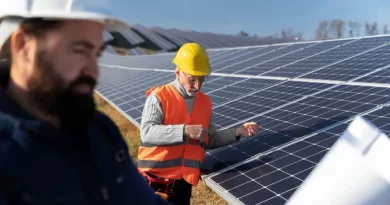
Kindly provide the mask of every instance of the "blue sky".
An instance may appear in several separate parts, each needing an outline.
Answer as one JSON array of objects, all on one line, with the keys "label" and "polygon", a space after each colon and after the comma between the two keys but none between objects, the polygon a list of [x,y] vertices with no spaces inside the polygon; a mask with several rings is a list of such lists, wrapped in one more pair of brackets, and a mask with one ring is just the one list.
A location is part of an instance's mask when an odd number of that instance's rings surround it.
[{"label": "blue sky", "polygon": [[303,32],[305,39],[313,38],[315,30],[319,21],[337,18],[347,21],[352,20],[360,21],[362,23],[361,34],[364,30],[364,22],[378,22],[381,28],[381,33],[383,24],[389,24],[390,30],[390,0],[240,0],[194,0],[190,1],[182,0],[112,0],[111,8],[118,15],[126,20],[131,24],[141,24],[147,26],[159,26],[167,28],[189,29],[199,31],[206,31],[220,33],[236,34],[241,30],[261,36],[271,35],[279,31],[283,28],[294,28],[294,30]]}]

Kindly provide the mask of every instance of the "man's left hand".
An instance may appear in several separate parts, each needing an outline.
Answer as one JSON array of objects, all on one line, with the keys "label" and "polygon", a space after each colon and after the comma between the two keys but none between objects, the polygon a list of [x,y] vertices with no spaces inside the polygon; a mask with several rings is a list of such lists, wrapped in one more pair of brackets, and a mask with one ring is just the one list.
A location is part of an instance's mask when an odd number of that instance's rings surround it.
[{"label": "man's left hand", "polygon": [[245,123],[236,129],[236,134],[237,138],[238,136],[251,137],[255,135],[260,131],[260,127],[258,126],[256,122],[249,122]]}]

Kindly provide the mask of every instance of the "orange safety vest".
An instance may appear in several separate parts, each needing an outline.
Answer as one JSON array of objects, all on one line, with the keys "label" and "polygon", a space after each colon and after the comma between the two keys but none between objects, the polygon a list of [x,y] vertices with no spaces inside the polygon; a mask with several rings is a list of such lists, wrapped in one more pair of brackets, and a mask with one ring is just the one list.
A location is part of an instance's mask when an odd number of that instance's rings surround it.
[{"label": "orange safety vest", "polygon": [[[198,184],[200,177],[200,169],[203,162],[206,149],[209,142],[208,134],[202,144],[197,140],[191,139],[184,136],[184,142],[172,145],[152,145],[141,142],[138,152],[138,168],[141,173],[147,172],[160,177],[172,179],[183,179],[195,186]],[[179,92],[170,83],[162,86],[156,87],[151,89],[146,92],[147,96],[154,92],[160,101],[162,108],[164,118],[163,125],[175,125],[179,124],[192,125],[201,125],[207,129],[208,127],[212,109],[212,103],[208,96],[201,92],[196,95],[193,107],[192,114],[188,112],[187,107],[183,98]]]}]

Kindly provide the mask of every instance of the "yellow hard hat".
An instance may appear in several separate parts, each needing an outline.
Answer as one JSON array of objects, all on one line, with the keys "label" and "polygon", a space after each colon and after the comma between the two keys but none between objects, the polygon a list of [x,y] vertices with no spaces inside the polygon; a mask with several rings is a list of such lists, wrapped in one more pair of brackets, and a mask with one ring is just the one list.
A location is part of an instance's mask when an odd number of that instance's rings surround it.
[{"label": "yellow hard hat", "polygon": [[206,76],[210,74],[211,72],[211,67],[210,67],[208,55],[205,49],[198,44],[196,43],[185,43],[178,51],[175,57],[172,62],[184,72],[194,76]]}]

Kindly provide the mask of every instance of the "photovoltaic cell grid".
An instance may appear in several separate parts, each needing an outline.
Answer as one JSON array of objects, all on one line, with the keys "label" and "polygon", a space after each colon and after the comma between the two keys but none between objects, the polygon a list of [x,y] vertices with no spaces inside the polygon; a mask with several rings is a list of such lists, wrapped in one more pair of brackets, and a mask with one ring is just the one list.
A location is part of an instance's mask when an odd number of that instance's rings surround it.
[{"label": "photovoltaic cell grid", "polygon": [[[286,143],[296,140],[306,135],[311,134],[334,124],[348,119],[390,102],[390,88],[371,87],[344,85],[333,86],[329,84],[324,84],[314,85],[317,83],[287,82],[264,90],[263,96],[261,94],[248,96],[248,99],[239,102],[234,101],[221,107],[221,111],[219,112],[215,109],[214,113],[225,113],[226,121],[231,122],[253,121],[261,125],[262,131],[256,136],[224,148],[218,149],[214,151],[210,151],[210,155],[205,158],[204,169],[206,174],[215,172],[234,164],[238,163],[260,153],[266,152]],[[229,121],[230,117],[226,117],[232,112],[224,107],[234,107],[232,106],[241,107],[231,114],[244,117],[242,118]],[[249,107],[243,104],[258,97],[268,99],[273,103],[262,101],[258,103],[254,103]],[[295,93],[289,95],[289,90],[282,87],[284,84],[292,90],[295,89]],[[267,95],[267,93],[274,91],[274,95]],[[222,122],[217,119],[212,119],[216,122]],[[292,83],[297,83],[294,87]]]},{"label": "photovoltaic cell grid", "polygon": [[282,67],[273,71],[269,72],[263,75],[271,76],[290,77],[297,77],[316,70],[326,66],[326,65],[330,65],[351,57],[358,54],[375,48],[381,45],[385,44],[390,40],[388,36],[384,37],[362,39],[358,40],[352,40],[342,41],[343,44],[340,46],[319,54],[309,58],[304,59]]},{"label": "photovoltaic cell grid", "polygon": [[155,44],[160,48],[163,50],[170,50],[176,48],[177,46],[166,40],[153,31],[148,29],[141,25],[136,24],[136,25],[131,26],[133,27],[132,29],[136,30]]},{"label": "photovoltaic cell grid", "polygon": [[128,29],[130,30],[120,31],[118,32],[132,45],[136,45],[140,44],[144,42],[144,39],[143,39],[136,33],[132,30]]},{"label": "photovoltaic cell grid", "polygon": [[187,42],[196,42],[206,48],[228,48],[240,46],[244,46],[263,45],[270,44],[279,41],[271,38],[264,38],[236,36],[231,35],[208,33],[210,32],[202,32],[186,31],[174,29],[166,29],[159,27],[151,27],[150,30],[154,31],[161,36],[177,45],[181,45]]},{"label": "photovoltaic cell grid", "polygon": [[150,88],[157,86],[162,85],[166,83],[171,82],[174,77],[174,73],[168,73],[155,71],[155,72],[139,70],[132,70],[113,68],[101,67],[102,78],[99,80],[106,82],[102,85],[98,85],[96,90],[107,99],[117,106],[121,111],[129,116],[139,123],[142,115],[142,111],[146,98],[145,92]]},{"label": "photovoltaic cell grid", "polygon": [[154,27],[156,28],[152,28],[155,32],[160,34],[166,37],[171,40],[171,41],[177,45],[182,45],[188,42],[189,41],[185,39],[180,36],[174,35],[167,30],[159,27]]},{"label": "photovoltaic cell grid", "polygon": [[276,68],[296,61],[310,56],[339,45],[342,42],[338,41],[335,41],[331,42],[315,43],[307,45],[299,50],[294,51],[290,54],[279,57],[279,54],[277,59],[269,61],[261,62],[237,72],[237,73],[241,74],[252,75],[259,75],[263,73],[271,71]]},{"label": "photovoltaic cell grid", "polygon": [[[261,125],[262,131],[256,136],[250,139],[244,139],[227,147],[207,151],[202,170],[205,182],[215,190],[219,190],[223,197],[232,203],[257,204],[284,204],[347,126],[347,122],[356,116],[366,112],[372,112],[365,116],[386,133],[390,134],[389,108],[390,98],[389,85],[354,85],[313,82],[304,82],[299,78],[292,81],[287,79],[263,79],[267,76],[314,78],[321,80],[349,80],[356,82],[388,83],[390,65],[388,47],[389,36],[335,41],[315,42],[303,44],[283,45],[209,51],[213,71],[220,74],[213,74],[201,89],[208,94],[213,101],[213,122],[220,128],[237,126],[247,121],[254,121]],[[174,79],[174,72],[150,71],[134,71],[123,69],[112,72],[104,68],[101,90],[117,105],[122,106],[121,110],[139,123],[145,97],[144,90],[154,84],[163,84]],[[152,64],[159,68],[159,63],[144,63],[152,58],[135,58],[139,66]],[[262,79],[243,76],[231,75],[223,76],[223,72],[241,74],[262,75]],[[129,60],[115,60],[125,67]],[[125,84],[128,80],[135,81],[130,87]],[[172,59],[172,55],[166,57],[165,61]],[[169,67],[165,62],[161,67]],[[124,74],[125,70],[134,74]],[[333,128],[338,122],[342,124]],[[171,64],[169,70],[175,68]]]},{"label": "photovoltaic cell grid", "polygon": [[380,70],[379,70],[375,72],[365,76],[357,79],[353,81],[372,83],[377,83],[386,84],[390,84],[390,69],[388,66],[387,68]]},{"label": "photovoltaic cell grid", "polygon": [[321,69],[312,73],[301,76],[303,78],[320,79],[333,80],[346,81],[351,80],[362,75],[368,74],[376,69],[384,67],[390,64],[390,45],[385,45],[385,46],[363,54],[357,56],[341,62]]},{"label": "photovoltaic cell grid", "polygon": [[268,52],[251,59],[247,59],[233,66],[226,67],[222,69],[218,70],[218,72],[227,73],[229,73],[248,74],[249,73],[243,71],[252,68],[258,65],[258,64],[266,62],[295,51],[301,48],[303,48],[310,45],[312,43],[307,43],[303,44],[295,44],[281,47],[281,48],[271,51],[273,52]]},{"label": "photovoltaic cell grid", "polygon": [[221,60],[212,64],[213,73],[214,72],[219,72],[224,69],[226,69],[229,67],[236,67],[237,64],[239,64],[244,61],[249,60],[268,53],[285,46],[270,46],[268,47],[258,47],[254,48],[242,49],[244,52],[240,54],[231,57],[219,59]]},{"label": "photovoltaic cell grid", "polygon": [[[261,88],[257,86],[250,86],[247,81],[243,81],[244,85],[242,86],[254,87],[252,88],[258,87],[259,88],[256,92],[248,94],[239,99],[234,99],[220,106],[214,107],[214,114],[213,121],[216,123],[217,127],[225,127],[241,121],[282,105],[289,103],[306,95],[314,93],[331,86],[330,84],[324,84],[301,82],[286,81],[288,82],[273,80],[260,80],[265,88]],[[258,79],[251,79],[252,81],[256,81]],[[265,85],[266,82],[269,85]]]},{"label": "photovoltaic cell grid", "polygon": [[114,39],[115,38],[111,35],[112,34],[107,31],[104,31],[103,34],[103,40],[105,41],[109,41]]},{"label": "photovoltaic cell grid", "polygon": [[213,107],[219,106],[220,104],[225,103],[243,96],[256,91],[262,89],[278,82],[277,80],[259,79],[235,78],[231,77],[224,77],[212,82],[215,84],[220,83],[219,87],[215,86],[212,90],[210,89],[207,93],[213,102]]},{"label": "photovoltaic cell grid", "polygon": [[[282,205],[287,201],[306,178],[349,125],[346,122],[331,128],[325,131],[320,132],[310,137],[301,140],[288,146],[283,147],[262,156],[254,158],[235,167],[213,176],[210,179],[215,186],[218,186],[240,203],[245,204],[261,204]],[[383,108],[362,116],[371,121],[388,135],[390,134],[390,107]]]}]

